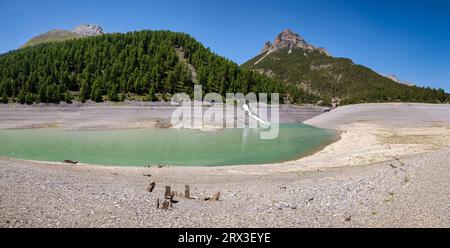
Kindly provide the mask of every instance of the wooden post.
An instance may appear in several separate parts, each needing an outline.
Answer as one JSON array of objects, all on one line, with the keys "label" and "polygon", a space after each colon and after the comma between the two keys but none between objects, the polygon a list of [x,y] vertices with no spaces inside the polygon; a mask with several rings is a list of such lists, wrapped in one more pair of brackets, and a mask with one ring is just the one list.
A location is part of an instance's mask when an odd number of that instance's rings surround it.
[{"label": "wooden post", "polygon": [[156,208],[159,209],[160,207],[160,202],[159,198],[157,199]]},{"label": "wooden post", "polygon": [[147,189],[148,192],[152,192],[154,189],[156,185],[156,183],[152,181],[149,185]]},{"label": "wooden post", "polygon": [[165,186],[165,195],[164,193],[165,199],[170,199],[172,193],[171,191],[171,187],[169,186]]},{"label": "wooden post", "polygon": [[190,196],[190,186],[189,185],[185,185],[185,198],[188,198],[189,200]]}]

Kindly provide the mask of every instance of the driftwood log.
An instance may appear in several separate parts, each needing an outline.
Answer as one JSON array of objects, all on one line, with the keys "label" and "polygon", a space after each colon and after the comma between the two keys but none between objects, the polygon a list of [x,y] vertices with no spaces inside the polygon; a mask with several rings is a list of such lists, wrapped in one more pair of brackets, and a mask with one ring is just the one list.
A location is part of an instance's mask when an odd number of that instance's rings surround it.
[{"label": "driftwood log", "polygon": [[73,164],[78,164],[78,161],[68,160],[64,160],[64,163]]},{"label": "driftwood log", "polygon": [[203,200],[206,201],[218,201],[220,197],[220,192],[215,192],[217,193],[214,193],[212,197],[204,197]]}]

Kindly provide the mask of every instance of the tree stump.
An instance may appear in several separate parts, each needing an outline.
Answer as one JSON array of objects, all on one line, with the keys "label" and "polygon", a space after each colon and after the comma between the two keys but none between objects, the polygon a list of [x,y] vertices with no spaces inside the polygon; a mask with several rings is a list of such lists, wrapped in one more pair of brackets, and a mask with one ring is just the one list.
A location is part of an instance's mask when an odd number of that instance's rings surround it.
[{"label": "tree stump", "polygon": [[162,208],[160,208],[166,210],[169,209],[170,205],[170,201],[164,201],[162,205]]},{"label": "tree stump", "polygon": [[171,199],[172,191],[171,192],[171,187],[169,186],[165,186],[165,195],[164,193],[165,199]]},{"label": "tree stump", "polygon": [[218,201],[220,197],[220,192],[218,192],[214,194],[210,200],[213,201]]},{"label": "tree stump", "polygon": [[185,198],[191,199],[190,198],[190,186],[189,185],[185,185]]},{"label": "tree stump", "polygon": [[156,185],[156,183],[152,181],[152,183],[151,181],[148,187],[147,186],[147,191],[150,192],[152,192],[154,189]]}]

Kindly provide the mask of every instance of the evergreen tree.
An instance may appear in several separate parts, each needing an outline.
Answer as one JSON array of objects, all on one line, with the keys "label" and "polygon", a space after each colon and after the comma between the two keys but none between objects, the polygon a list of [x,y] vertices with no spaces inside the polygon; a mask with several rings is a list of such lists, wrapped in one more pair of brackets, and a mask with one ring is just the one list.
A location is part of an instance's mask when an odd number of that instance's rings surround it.
[{"label": "evergreen tree", "polygon": [[86,102],[86,100],[90,98],[90,93],[89,84],[88,86],[87,81],[83,80],[82,85],[80,91],[80,100],[82,103]]},{"label": "evergreen tree", "polygon": [[65,92],[64,95],[64,102],[71,104],[73,100],[73,97],[71,93],[69,92]]},{"label": "evergreen tree", "polygon": [[157,100],[155,94],[155,88],[152,86],[150,89],[149,93],[147,97],[147,101],[148,101],[152,102]]},{"label": "evergreen tree", "polygon": [[39,102],[45,103],[47,102],[46,91],[47,93],[47,88],[46,84],[42,84],[39,88],[38,98]]},{"label": "evergreen tree", "polygon": [[25,104],[26,100],[26,93],[24,85],[20,90],[17,98],[18,103],[23,104]]},{"label": "evergreen tree", "polygon": [[119,101],[119,98],[116,86],[117,85],[113,84],[110,91],[108,93],[108,100],[111,101],[115,102]]},{"label": "evergreen tree", "polygon": [[25,102],[26,102],[27,105],[29,105],[33,104],[34,100],[34,98],[33,94],[29,92],[30,93],[27,93]]},{"label": "evergreen tree", "polygon": [[94,85],[94,89],[93,87],[91,95],[91,100],[95,101],[96,102],[102,102],[103,100],[100,88],[99,87]]},{"label": "evergreen tree", "polygon": [[7,104],[8,102],[8,97],[6,93],[6,91],[4,91],[2,95],[2,97],[1,101],[3,104]]},{"label": "evergreen tree", "polygon": [[96,102],[102,102],[103,100],[102,94],[100,90],[101,89],[97,87],[97,88],[94,89],[92,95],[93,93],[92,98],[92,100]]}]

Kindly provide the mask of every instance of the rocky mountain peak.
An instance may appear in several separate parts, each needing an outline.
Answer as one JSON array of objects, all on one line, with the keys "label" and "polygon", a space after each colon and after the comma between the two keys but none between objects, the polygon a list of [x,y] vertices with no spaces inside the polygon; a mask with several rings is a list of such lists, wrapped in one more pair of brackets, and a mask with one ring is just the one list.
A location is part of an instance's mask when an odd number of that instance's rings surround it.
[{"label": "rocky mountain peak", "polygon": [[309,46],[309,44],[298,34],[289,29],[285,29],[276,37],[274,43],[272,44],[276,47],[281,48],[289,47],[290,48],[302,47]]},{"label": "rocky mountain peak", "polygon": [[91,36],[104,34],[103,29],[100,25],[92,24],[83,24],[74,28],[73,31],[74,33],[85,36]]},{"label": "rocky mountain peak", "polygon": [[262,53],[271,52],[281,49],[285,48],[296,49],[304,49],[309,51],[318,50],[318,51],[328,55],[324,48],[317,48],[312,45],[311,45],[304,40],[299,34],[289,29],[284,29],[282,32],[277,35],[273,43],[267,42],[266,42],[262,51]]}]

